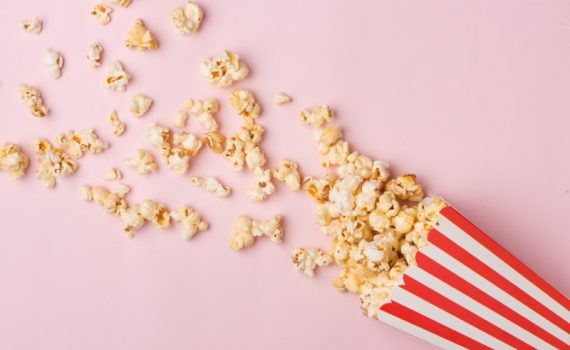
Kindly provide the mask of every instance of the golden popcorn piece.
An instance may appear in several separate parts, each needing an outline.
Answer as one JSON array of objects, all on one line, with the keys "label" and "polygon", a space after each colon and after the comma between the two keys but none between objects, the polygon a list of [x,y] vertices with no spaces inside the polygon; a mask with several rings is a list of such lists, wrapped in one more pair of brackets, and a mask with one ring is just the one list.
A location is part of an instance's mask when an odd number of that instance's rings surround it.
[{"label": "golden popcorn piece", "polygon": [[79,189],[80,194],[83,199],[88,202],[94,201],[93,200],[93,189],[91,186],[87,185],[81,185]]},{"label": "golden popcorn piece", "polygon": [[203,127],[209,132],[213,132],[218,129],[218,125],[215,119],[214,114],[219,111],[219,104],[217,100],[212,98],[213,99],[201,100],[197,99],[195,100],[191,99],[186,102],[186,108],[190,110],[190,113],[196,117],[199,124]]},{"label": "golden popcorn piece", "polygon": [[59,146],[67,152],[75,159],[82,157],[84,153],[96,154],[101,153],[109,147],[107,143],[98,137],[98,136],[93,129],[85,129],[77,132],[70,130],[66,133],[62,133],[57,136],[56,140]]},{"label": "golden popcorn piece", "polygon": [[256,101],[254,96],[252,92],[246,89],[235,89],[230,96],[230,104],[236,111],[240,116],[244,118],[246,124],[253,124],[254,119],[258,118],[261,112],[260,105]]},{"label": "golden popcorn piece", "polygon": [[242,171],[245,164],[251,170],[261,167],[266,163],[266,158],[265,156],[259,147],[264,130],[259,125],[251,124],[240,128],[237,133],[231,135],[226,140],[225,148],[223,153],[224,157],[230,160],[234,171]]},{"label": "golden popcorn piece", "polygon": [[129,186],[123,183],[118,183],[118,184],[114,186],[112,192],[117,193],[119,196],[124,197],[129,193],[130,193],[131,189]]},{"label": "golden popcorn piece", "polygon": [[141,117],[147,113],[152,106],[153,100],[150,98],[142,94],[135,94],[132,98],[130,108],[132,115],[137,118]]},{"label": "golden popcorn piece", "polygon": [[61,75],[61,71],[63,66],[63,57],[60,53],[53,50],[48,50],[44,53],[43,62],[47,68],[48,72],[53,79],[59,79]]},{"label": "golden popcorn piece", "polygon": [[407,200],[415,202],[421,201],[424,197],[423,189],[422,186],[416,183],[416,175],[412,174],[399,175],[396,179],[388,181],[385,186],[387,191],[394,193],[397,199],[402,200]]},{"label": "golden popcorn piece", "polygon": [[124,208],[120,210],[118,215],[120,219],[123,224],[123,229],[127,234],[129,238],[134,238],[134,232],[140,228],[145,224],[145,218],[141,214],[138,206],[134,205],[136,206]]},{"label": "golden popcorn piece", "polygon": [[77,170],[78,166],[77,164],[63,149],[55,147],[51,147],[41,155],[42,155],[38,160],[38,165],[35,176],[43,183],[46,188],[53,188],[56,184],[56,179],[60,177],[70,176]]},{"label": "golden popcorn piece", "polygon": [[282,92],[278,93],[274,96],[274,103],[277,105],[282,105],[287,104],[292,102],[292,98],[288,95]]},{"label": "golden popcorn piece", "polygon": [[122,65],[119,61],[114,61],[109,65],[107,69],[107,73],[105,81],[106,86],[109,90],[120,91],[125,91],[131,77],[129,73],[125,71]]},{"label": "golden popcorn piece", "polygon": [[195,2],[188,0],[185,5],[186,6],[176,8],[171,11],[170,15],[171,21],[175,26],[178,33],[188,35],[186,34],[194,33],[198,30],[203,19],[203,11]]},{"label": "golden popcorn piece", "polygon": [[128,48],[136,48],[142,51],[158,49],[158,43],[155,37],[145,26],[141,19],[137,19],[133,27],[129,31],[124,45]]},{"label": "golden popcorn piece", "polygon": [[126,8],[131,4],[131,0],[105,0],[107,3],[114,4],[118,5],[124,8]]},{"label": "golden popcorn piece", "polygon": [[170,213],[170,215],[175,222],[179,222],[183,227],[183,233],[182,235],[183,239],[188,240],[192,238],[196,233],[207,230],[209,226],[207,222],[203,220],[197,212],[191,208],[187,206],[181,206],[175,211]]},{"label": "golden popcorn piece", "polygon": [[334,118],[334,111],[327,105],[321,105],[311,110],[309,109],[304,109],[300,114],[300,120],[302,124],[310,124],[314,127],[320,127],[330,121]]},{"label": "golden popcorn piece", "polygon": [[159,228],[166,228],[170,226],[170,214],[168,210],[164,204],[151,200],[145,200],[138,204],[138,211],[143,218],[151,222]]},{"label": "golden popcorn piece", "polygon": [[270,169],[263,170],[262,168],[256,168],[254,171],[254,176],[256,181],[255,186],[253,189],[247,191],[246,194],[248,198],[255,202],[260,202],[265,200],[275,191],[275,187],[272,181],[272,173]]},{"label": "golden popcorn piece", "polygon": [[111,19],[111,14],[113,10],[113,9],[103,4],[98,4],[92,9],[91,14],[101,25],[105,25],[109,23]]},{"label": "golden popcorn piece", "polygon": [[292,161],[288,160],[282,160],[279,165],[278,169],[273,169],[272,172],[273,177],[278,181],[284,182],[289,189],[293,191],[298,191],[301,187],[301,177],[298,168],[298,164]]},{"label": "golden popcorn piece", "polygon": [[105,172],[103,174],[103,179],[106,181],[112,181],[121,180],[123,176],[120,170],[116,168],[112,167],[105,170]]},{"label": "golden popcorn piece", "polygon": [[283,237],[283,231],[281,227],[282,215],[275,215],[273,218],[261,221],[253,220],[245,216],[239,216],[236,221],[233,232],[230,238],[230,248],[236,252],[253,245],[253,244],[257,238],[265,236],[269,237],[274,244],[281,244]]},{"label": "golden popcorn piece", "polygon": [[233,84],[234,82],[243,80],[249,73],[249,69],[239,58],[239,56],[231,51],[225,51],[220,55],[212,58],[208,58],[202,62],[199,68],[200,72],[206,81],[218,87],[227,87]]},{"label": "golden popcorn piece", "polygon": [[322,250],[318,248],[309,248],[307,249],[303,248],[299,248],[293,252],[291,258],[296,270],[301,271],[308,277],[313,277],[315,269],[319,267],[327,266],[333,263],[333,257]]},{"label": "golden popcorn piece", "polygon": [[22,29],[26,32],[37,35],[41,32],[43,23],[42,22],[38,17],[34,17],[32,18],[23,20],[22,23]]},{"label": "golden popcorn piece", "polygon": [[126,124],[120,121],[118,116],[116,112],[115,111],[111,112],[111,113],[108,118],[109,122],[113,128],[113,133],[115,136],[119,136],[123,134],[125,132],[126,128]]},{"label": "golden popcorn piece", "polygon": [[91,68],[95,68],[100,66],[102,64],[102,60],[103,48],[99,43],[92,43],[89,47],[87,53],[87,59]]},{"label": "golden popcorn piece", "polygon": [[218,197],[223,198],[228,196],[231,192],[231,188],[223,184],[218,180],[214,177],[207,177],[203,178],[197,177],[191,177],[190,179],[192,183],[204,189]]},{"label": "golden popcorn piece", "polygon": [[178,110],[174,116],[174,125],[178,128],[185,128],[187,123],[188,117],[189,117],[187,111],[185,110]]},{"label": "golden popcorn piece", "polygon": [[126,165],[133,168],[137,170],[140,175],[145,175],[156,172],[158,168],[153,156],[147,151],[143,149],[138,149],[133,157],[128,158],[126,161]]},{"label": "golden popcorn piece", "polygon": [[29,107],[31,112],[34,117],[43,118],[48,115],[49,109],[43,104],[43,100],[40,92],[36,88],[26,85],[22,84],[19,88],[20,97],[23,104]]},{"label": "golden popcorn piece", "polygon": [[20,146],[15,144],[9,143],[0,144],[0,170],[5,171],[14,179],[18,179],[24,175],[29,165],[29,158],[27,154],[22,150]]},{"label": "golden popcorn piece", "polygon": [[226,139],[225,136],[220,133],[216,132],[210,132],[203,134],[201,141],[212,151],[219,154],[223,153],[225,148],[225,143]]},{"label": "golden popcorn piece", "polygon": [[181,148],[188,153],[189,156],[194,157],[198,153],[201,148],[203,144],[200,138],[191,133],[184,132],[180,133],[173,133],[173,145]]}]

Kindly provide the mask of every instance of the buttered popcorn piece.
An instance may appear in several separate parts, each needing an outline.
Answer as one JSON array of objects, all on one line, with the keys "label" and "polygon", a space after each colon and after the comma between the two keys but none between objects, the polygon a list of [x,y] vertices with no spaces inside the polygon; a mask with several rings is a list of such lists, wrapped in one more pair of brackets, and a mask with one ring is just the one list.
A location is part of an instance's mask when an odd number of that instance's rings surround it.
[{"label": "buttered popcorn piece", "polygon": [[191,208],[187,206],[182,206],[175,211],[170,213],[170,215],[174,221],[179,222],[183,227],[183,232],[182,237],[186,240],[191,239],[196,233],[207,230],[209,226],[207,222],[203,220],[198,213]]},{"label": "buttered popcorn piece", "polygon": [[317,267],[321,267],[330,265],[333,261],[333,257],[325,252],[318,248],[309,248],[307,249],[303,248],[299,248],[294,251],[291,257],[293,263],[298,271],[302,271],[306,276],[310,277],[314,277],[314,272]]},{"label": "buttered popcorn piece", "polygon": [[247,124],[253,124],[254,119],[258,118],[261,112],[260,105],[256,101],[254,96],[252,92],[246,89],[235,89],[230,96],[230,103],[231,105],[241,117],[243,117]]},{"label": "buttered popcorn piece", "polygon": [[151,222],[156,226],[160,228],[166,228],[170,226],[170,214],[168,210],[164,204],[151,200],[145,200],[138,204],[138,210],[141,216],[145,219]]},{"label": "buttered popcorn piece", "polygon": [[23,20],[22,23],[22,29],[26,32],[33,34],[37,34],[36,35],[40,33],[42,29],[42,22],[38,17],[34,17],[32,18]]},{"label": "buttered popcorn piece", "polygon": [[69,176],[77,171],[78,165],[62,148],[52,146],[46,139],[38,139],[34,141],[33,149],[39,157],[38,161],[38,165],[35,176],[43,183],[46,188],[53,188],[56,184],[56,178]]},{"label": "buttered popcorn piece", "polygon": [[272,173],[270,169],[263,170],[262,168],[258,168],[254,170],[254,175],[256,182],[254,188],[246,192],[246,194],[252,201],[257,202],[263,201],[267,199],[275,190],[275,186],[272,182]]},{"label": "buttered popcorn piece", "polygon": [[149,110],[153,102],[152,99],[142,94],[135,94],[132,98],[130,108],[132,115],[137,118],[141,117],[146,114]]},{"label": "buttered popcorn piece", "polygon": [[23,151],[19,145],[9,143],[5,143],[0,145],[0,170],[5,171],[14,179],[17,179],[24,175],[29,165],[29,158],[27,154]]},{"label": "buttered popcorn piece", "polygon": [[19,90],[20,95],[22,103],[30,108],[32,115],[36,117],[41,118],[45,117],[48,113],[49,109],[44,105],[42,97],[40,93],[36,88],[26,85],[20,85]]},{"label": "buttered popcorn piece", "polygon": [[292,161],[288,160],[282,160],[280,163],[278,168],[272,171],[273,177],[278,181],[284,182],[287,186],[287,187],[293,191],[298,191],[301,187],[301,177],[298,168],[298,164]]},{"label": "buttered popcorn piece", "polygon": [[224,51],[221,55],[211,58],[209,58],[202,62],[199,68],[202,75],[206,80],[208,82],[218,87],[227,87],[231,85],[236,81],[243,80],[249,73],[249,68],[240,59],[238,55],[230,51]]},{"label": "buttered popcorn piece", "polygon": [[172,11],[170,15],[171,21],[175,26],[177,30],[180,34],[188,34],[196,32],[199,28],[203,18],[203,12],[201,8],[195,3],[191,1],[187,1],[185,6],[176,8]]},{"label": "buttered popcorn piece", "polygon": [[265,236],[269,237],[271,241],[275,244],[281,244],[282,242],[284,233],[281,227],[282,215],[276,215],[271,218],[266,220],[252,220],[252,233],[255,238]]},{"label": "buttered popcorn piece", "polygon": [[233,232],[230,238],[230,248],[236,252],[253,245],[256,239],[263,236],[268,236],[274,244],[279,244],[282,242],[283,234],[281,227],[282,215],[275,215],[273,218],[261,221],[257,221],[245,216],[239,216],[236,221]]},{"label": "buttered popcorn piece", "polygon": [[217,100],[212,98],[213,99],[201,100],[197,99],[195,100],[191,99],[186,102],[186,108],[190,110],[190,113],[196,117],[199,124],[203,127],[209,132],[217,131],[218,127],[217,122],[214,117],[214,114],[219,111],[219,104]]},{"label": "buttered popcorn piece", "polygon": [[109,65],[107,69],[107,73],[105,81],[106,87],[111,90],[118,91],[125,91],[131,77],[129,73],[125,71],[123,65],[118,61],[114,61]]},{"label": "buttered popcorn piece", "polygon": [[209,132],[202,135],[202,142],[212,151],[219,154],[224,152],[226,139],[225,136],[220,133],[216,132]]},{"label": "buttered popcorn piece", "polygon": [[158,48],[158,43],[155,37],[145,26],[141,19],[137,19],[134,25],[128,33],[127,38],[124,45],[128,48],[136,48],[144,51],[149,50],[153,50]]},{"label": "buttered popcorn piece", "polygon": [[53,50],[48,50],[44,53],[43,62],[47,68],[48,72],[52,78],[57,79],[61,76],[61,72],[63,65],[63,57],[60,53]]},{"label": "buttered popcorn piece", "polygon": [[138,149],[133,157],[128,158],[126,161],[126,165],[130,167],[135,168],[140,175],[144,175],[156,172],[158,168],[153,156],[147,151],[142,149]]},{"label": "buttered popcorn piece", "polygon": [[185,128],[187,123],[188,118],[188,114],[186,110],[178,110],[174,116],[174,125],[178,128]]},{"label": "buttered popcorn piece", "polygon": [[300,119],[302,124],[310,124],[315,127],[320,127],[328,122],[334,118],[334,111],[327,105],[322,105],[311,110],[307,109],[303,110],[300,115]]},{"label": "buttered popcorn piece", "polygon": [[104,0],[108,3],[115,4],[125,8],[127,7],[131,4],[131,0]]},{"label": "buttered popcorn piece", "polygon": [[105,25],[109,23],[111,19],[112,8],[109,7],[103,4],[98,4],[92,9],[91,14],[101,25]]},{"label": "buttered popcorn piece", "polygon": [[103,173],[103,179],[106,181],[112,181],[121,180],[122,178],[122,174],[120,170],[116,168],[113,167],[108,169]]},{"label": "buttered popcorn piece", "polygon": [[109,116],[108,120],[113,128],[113,134],[117,136],[121,135],[125,132],[126,128],[126,124],[120,121],[118,116],[116,112],[114,110]]},{"label": "buttered popcorn piece", "polygon": [[191,177],[190,179],[192,183],[204,189],[218,197],[227,197],[231,193],[231,189],[220,182],[220,181],[213,177],[207,177],[203,178],[195,177]]},{"label": "buttered popcorn piece", "polygon": [[278,105],[288,104],[288,103],[292,102],[292,98],[288,95],[282,92],[281,93],[277,93],[274,97],[274,103]]},{"label": "buttered popcorn piece", "polygon": [[99,43],[92,43],[89,47],[87,53],[87,59],[91,68],[95,68],[100,66],[102,64],[102,60],[103,48]]},{"label": "buttered popcorn piece", "polygon": [[85,129],[77,132],[70,130],[66,133],[62,133],[57,136],[57,142],[60,147],[64,149],[74,158],[78,158],[82,157],[84,153],[96,154],[101,153],[109,147],[107,143],[98,137],[98,136],[93,129]]},{"label": "buttered popcorn piece", "polygon": [[396,195],[399,200],[409,200],[414,202],[418,202],[422,200],[424,196],[422,186],[416,183],[416,176],[412,174],[399,175],[396,179],[388,181],[385,186],[386,190],[390,191]]}]

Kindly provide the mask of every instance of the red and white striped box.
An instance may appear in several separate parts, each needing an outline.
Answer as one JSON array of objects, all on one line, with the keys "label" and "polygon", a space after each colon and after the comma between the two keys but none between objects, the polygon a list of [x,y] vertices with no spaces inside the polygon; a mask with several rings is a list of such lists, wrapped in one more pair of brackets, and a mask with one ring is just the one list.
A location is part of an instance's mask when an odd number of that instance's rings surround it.
[{"label": "red and white striped box", "polygon": [[[379,308],[378,319],[445,349],[570,349],[570,300],[550,285],[452,207],[441,210],[439,225],[430,231],[428,237],[430,244],[417,253],[418,266],[409,268],[404,275],[403,283],[391,291],[390,301]],[[562,273],[568,273],[568,266],[564,266]]]}]

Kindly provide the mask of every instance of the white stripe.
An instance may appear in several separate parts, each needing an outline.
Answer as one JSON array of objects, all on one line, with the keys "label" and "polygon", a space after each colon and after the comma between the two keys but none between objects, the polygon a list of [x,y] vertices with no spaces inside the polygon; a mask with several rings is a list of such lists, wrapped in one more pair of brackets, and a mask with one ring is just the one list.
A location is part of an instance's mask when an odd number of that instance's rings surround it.
[{"label": "white stripe", "polygon": [[486,248],[444,216],[440,214],[440,223],[437,229],[442,233],[490,267],[548,308],[565,320],[570,320],[570,310],[568,310],[522,275]]},{"label": "white stripe", "polygon": [[391,293],[391,300],[397,302],[442,324],[455,331],[481,343],[493,349],[513,349],[511,346],[495,338],[455,316],[450,314],[408,291],[400,287],[395,287]]},{"label": "white stripe", "polygon": [[555,326],[550,322],[530,308],[502,290],[464,265],[459,261],[448,255],[433,244],[421,249],[421,252],[456,274],[489,295],[545,330],[564,342],[568,343],[568,337],[567,333]]},{"label": "white stripe", "polygon": [[405,274],[411,277],[451,300],[503,330],[533,347],[540,349],[555,349],[554,347],[507,319],[455,289],[451,286],[440,280],[418,267],[409,267]]},{"label": "white stripe", "polygon": [[434,345],[443,349],[453,350],[456,349],[460,350],[465,348],[448,340],[417,326],[381,310],[377,314],[379,320],[384,322],[394,327]]}]

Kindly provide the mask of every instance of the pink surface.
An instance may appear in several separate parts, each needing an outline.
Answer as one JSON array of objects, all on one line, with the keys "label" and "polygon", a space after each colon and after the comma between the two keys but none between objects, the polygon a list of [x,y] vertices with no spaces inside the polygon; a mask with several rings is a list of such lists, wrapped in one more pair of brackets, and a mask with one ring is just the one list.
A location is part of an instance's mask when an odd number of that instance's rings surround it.
[{"label": "pink surface", "polygon": [[[139,147],[149,148],[143,135],[150,121],[168,123],[187,98],[216,97],[224,101],[219,118],[224,134],[233,131],[240,123],[227,104],[228,91],[211,87],[200,78],[196,67],[203,58],[232,48],[252,67],[252,76],[238,85],[254,90],[265,111],[259,122],[268,130],[263,145],[273,166],[285,156],[299,162],[305,174],[321,175],[311,129],[298,125],[297,113],[304,107],[325,103],[333,106],[354,148],[391,163],[394,173],[415,172],[429,192],[440,194],[565,294],[570,292],[567,257],[569,245],[567,218],[570,208],[570,64],[570,3],[563,1],[302,1],[219,0],[201,1],[207,16],[198,35],[178,36],[167,16],[183,0],[135,1],[129,9],[115,8],[111,24],[102,27],[88,16],[94,1],[1,1],[0,6],[2,60],[0,64],[0,141],[22,143],[28,152],[34,136],[52,137],[64,129],[93,127],[113,145],[104,155],[83,157],[77,175],[60,181],[54,191],[47,190],[34,178],[35,162],[23,180],[15,182],[0,173],[1,232],[0,237],[0,349],[186,349],[193,348],[308,349],[377,349],[383,347],[428,348],[424,342],[360,315],[357,296],[337,293],[330,284],[338,269],[325,269],[313,281],[292,269],[289,254],[297,246],[326,246],[314,220],[314,204],[305,196],[282,187],[267,203],[253,204],[243,195],[252,182],[248,173],[232,173],[227,161],[204,151],[193,164],[191,174],[216,175],[235,189],[229,200],[218,199],[190,185],[188,180],[162,168],[158,174],[143,178],[123,166],[123,160]],[[189,242],[179,239],[179,225],[163,232],[147,226],[134,241],[124,238],[118,221],[79,197],[77,187],[84,183],[101,183],[102,168],[119,165],[133,189],[130,200],[158,199],[172,207],[187,203],[202,212],[212,227]],[[229,250],[227,241],[236,216],[243,213],[261,219],[276,213],[285,215],[286,241],[280,247],[263,240],[239,255]],[[104,66],[118,58],[135,77],[126,94],[111,92],[103,88],[104,67],[91,71],[84,57],[89,43],[98,40],[105,48]],[[129,50],[121,45],[128,29],[139,16],[158,37],[161,49],[148,54]],[[19,101],[17,87],[21,82],[39,86],[52,113],[44,120],[34,119]],[[46,47],[61,51],[66,59],[61,80],[50,79],[40,60]],[[127,113],[131,94],[140,92],[156,99],[148,116],[136,121]],[[105,118],[114,108],[129,127],[122,139],[113,136]],[[36,15],[44,19],[44,30],[38,37],[22,32],[19,20]],[[272,96],[282,90],[296,99],[292,105],[273,106]],[[193,119],[189,130],[199,130]]]}]

